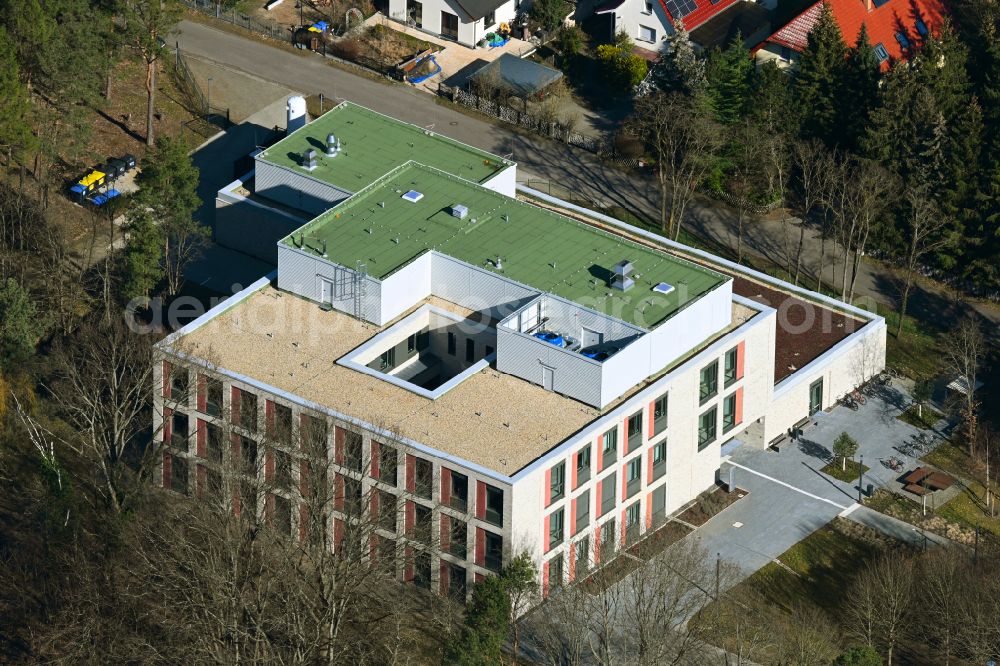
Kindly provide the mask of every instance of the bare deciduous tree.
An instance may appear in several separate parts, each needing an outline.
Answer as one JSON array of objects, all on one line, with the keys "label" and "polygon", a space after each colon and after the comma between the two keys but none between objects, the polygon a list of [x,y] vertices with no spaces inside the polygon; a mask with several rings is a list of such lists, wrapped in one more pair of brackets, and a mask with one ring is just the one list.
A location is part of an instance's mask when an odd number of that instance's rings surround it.
[{"label": "bare deciduous tree", "polygon": [[[799,235],[792,274],[794,284],[798,284],[802,263],[806,227],[811,213],[823,200],[823,196],[829,186],[829,180],[834,172],[834,154],[819,140],[793,142],[791,153],[791,161],[794,172],[795,209],[800,219]],[[817,274],[821,284],[823,269],[823,252],[825,248],[821,248],[820,265]]]},{"label": "bare deciduous tree", "polygon": [[976,442],[978,427],[978,411],[977,388],[980,367],[985,351],[985,341],[978,324],[973,318],[967,318],[957,325],[947,337],[944,352],[949,372],[957,380],[965,382],[965,391],[959,391],[958,402],[958,411],[964,427],[964,434],[968,443],[970,455],[976,455]]},{"label": "bare deciduous tree", "polygon": [[914,568],[912,560],[882,555],[859,574],[846,611],[850,629],[870,646],[878,648],[885,652],[888,666],[892,664],[894,651],[907,634],[914,596]]},{"label": "bare deciduous tree", "polygon": [[904,266],[904,282],[899,307],[899,317],[896,329],[896,337],[900,336],[910,293],[918,264],[922,257],[943,247],[952,242],[952,235],[941,233],[947,228],[949,221],[929,194],[925,186],[907,189],[906,196],[909,209],[908,222],[909,241]]},{"label": "bare deciduous tree", "polygon": [[658,93],[639,98],[635,115],[629,125],[633,134],[644,139],[657,162],[656,172],[660,191],[660,224],[664,233],[675,240],[679,237],[685,213],[698,187],[703,181],[721,144],[722,132],[716,123],[698,108],[692,99],[678,93]]}]

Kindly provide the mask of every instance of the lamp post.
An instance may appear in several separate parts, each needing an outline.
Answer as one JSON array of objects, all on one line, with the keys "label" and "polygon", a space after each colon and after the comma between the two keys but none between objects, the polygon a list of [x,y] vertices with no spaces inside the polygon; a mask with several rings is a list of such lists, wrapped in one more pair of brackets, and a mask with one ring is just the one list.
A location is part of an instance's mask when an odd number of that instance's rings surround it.
[{"label": "lamp post", "polygon": [[859,472],[858,495],[858,504],[862,503],[863,476],[864,472],[863,455],[860,456]]},{"label": "lamp post", "polygon": [[207,92],[207,106],[206,113],[209,117],[211,114],[211,85],[214,77],[208,77],[207,80],[208,87]]}]

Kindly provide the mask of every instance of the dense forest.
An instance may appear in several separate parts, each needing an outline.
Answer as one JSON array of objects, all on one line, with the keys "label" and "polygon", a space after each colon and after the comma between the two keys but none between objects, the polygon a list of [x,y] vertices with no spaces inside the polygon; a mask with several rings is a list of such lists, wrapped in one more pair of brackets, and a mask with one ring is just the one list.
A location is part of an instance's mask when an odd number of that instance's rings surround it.
[{"label": "dense forest", "polygon": [[[661,224],[675,238],[695,188],[728,193],[736,203],[741,241],[752,216],[768,203],[782,202],[798,217],[812,221],[846,250],[845,266],[871,254],[908,270],[929,273],[968,292],[996,297],[1000,283],[996,262],[1000,247],[1000,104],[1000,45],[998,8],[986,0],[959,0],[951,5],[954,15],[935,33],[912,38],[908,60],[891,63],[884,73],[863,26],[859,35],[842,35],[829,7],[824,10],[795,69],[788,73],[773,65],[755,66],[739,34],[724,48],[697,54],[682,26],[671,37],[668,52],[655,64],[639,92],[632,129],[657,161],[663,204]],[[835,287],[844,298],[853,295],[853,283]],[[789,272],[798,281],[802,266],[791,266]],[[852,282],[849,265],[844,282]]]}]

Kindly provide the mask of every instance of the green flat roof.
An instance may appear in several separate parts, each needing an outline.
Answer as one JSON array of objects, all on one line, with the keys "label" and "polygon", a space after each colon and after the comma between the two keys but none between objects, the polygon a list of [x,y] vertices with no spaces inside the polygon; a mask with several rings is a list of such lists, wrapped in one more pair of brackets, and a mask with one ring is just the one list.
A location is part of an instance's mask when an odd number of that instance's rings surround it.
[{"label": "green flat roof", "polygon": [[[412,162],[398,168],[280,241],[293,247],[304,238],[304,248],[319,254],[324,243],[329,261],[354,269],[358,261],[365,263],[368,275],[381,280],[431,248],[544,292],[548,292],[641,327],[653,327],[687,304],[731,278],[664,252],[660,252],[564,216],[503,195],[425,165]],[[625,292],[609,288],[612,266],[626,258],[634,264],[635,286]],[[676,287],[668,296],[652,291],[653,286],[662,281]],[[452,204],[463,204],[469,209],[465,220],[451,215]],[[424,195],[415,204],[403,199],[402,195],[412,189]],[[493,262],[499,253],[503,270],[495,269]]]},{"label": "green flat roof", "polygon": [[[349,102],[343,102],[261,153],[257,158],[278,165],[293,168],[303,174],[352,192],[360,190],[393,169],[411,160],[417,160],[474,182],[483,182],[512,163],[502,158],[417,126],[403,122]],[[318,158],[318,167],[308,172],[300,166],[301,154],[309,148],[315,148]],[[331,132],[341,140],[341,153],[329,159],[325,154],[326,138]]]}]

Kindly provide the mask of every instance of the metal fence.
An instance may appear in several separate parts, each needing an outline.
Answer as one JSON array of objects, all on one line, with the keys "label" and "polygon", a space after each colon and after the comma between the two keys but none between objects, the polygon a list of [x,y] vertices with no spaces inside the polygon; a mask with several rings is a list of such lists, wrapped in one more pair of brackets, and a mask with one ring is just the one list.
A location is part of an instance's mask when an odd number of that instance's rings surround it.
[{"label": "metal fence", "polygon": [[234,8],[224,8],[221,3],[211,0],[181,0],[185,5],[212,17],[271,38],[287,42],[291,42],[292,36],[291,31],[277,23],[272,21],[262,21],[241,12]]},{"label": "metal fence", "polygon": [[575,132],[567,125],[555,120],[547,120],[529,112],[521,111],[474,94],[457,87],[452,87],[441,84],[438,89],[439,93],[453,101],[505,122],[522,127],[538,134],[596,153],[601,152],[603,142],[594,137]]},{"label": "metal fence", "polygon": [[170,71],[181,93],[188,102],[189,111],[197,115],[195,119],[185,124],[188,129],[202,136],[209,136],[219,129],[225,130],[231,126],[230,112],[228,108],[217,107],[210,104],[210,99],[201,88],[182,52],[178,44],[176,48]]}]

